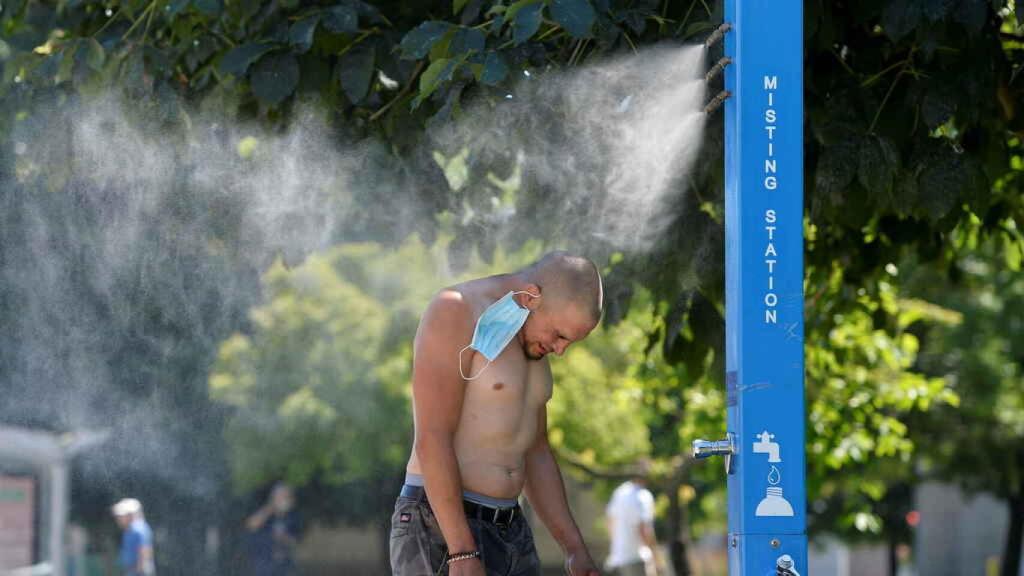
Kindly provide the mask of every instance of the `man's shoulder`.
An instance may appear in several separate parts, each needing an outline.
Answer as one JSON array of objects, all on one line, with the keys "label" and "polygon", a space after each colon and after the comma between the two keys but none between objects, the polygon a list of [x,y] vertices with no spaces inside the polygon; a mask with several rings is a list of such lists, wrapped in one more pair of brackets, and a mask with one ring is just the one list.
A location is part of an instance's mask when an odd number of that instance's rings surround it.
[{"label": "man's shoulder", "polygon": [[473,329],[473,316],[472,307],[463,292],[454,288],[445,288],[436,293],[431,299],[420,319],[414,343],[418,349],[442,352],[459,342],[468,341]]},{"label": "man's shoulder", "polygon": [[147,523],[134,522],[130,525],[126,531],[125,534],[127,542],[137,545],[141,545],[148,544],[151,539],[151,530]]},{"label": "man's shoulder", "polygon": [[610,499],[610,505],[621,505],[625,499],[629,498],[632,491],[631,486],[628,482],[619,485],[613,492]]},{"label": "man's shoulder", "polygon": [[472,317],[472,306],[464,292],[455,287],[448,287],[440,290],[432,297],[424,312],[421,322],[437,325],[456,325],[461,324]]},{"label": "man's shoulder", "polygon": [[644,486],[629,481],[622,484],[613,492],[612,498],[630,502],[641,501],[654,501],[653,493]]}]

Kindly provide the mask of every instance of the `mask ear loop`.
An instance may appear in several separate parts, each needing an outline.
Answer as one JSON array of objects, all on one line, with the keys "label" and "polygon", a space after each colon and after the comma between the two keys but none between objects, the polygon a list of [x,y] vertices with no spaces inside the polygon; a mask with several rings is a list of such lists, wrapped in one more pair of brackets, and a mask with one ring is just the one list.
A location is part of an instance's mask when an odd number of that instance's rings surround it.
[{"label": "mask ear loop", "polygon": [[460,375],[463,379],[467,381],[471,381],[479,378],[486,369],[492,363],[488,360],[484,367],[474,376],[468,378],[464,373],[462,366],[462,356],[464,351],[470,348],[473,344],[469,344],[461,349],[459,353],[459,369]]}]

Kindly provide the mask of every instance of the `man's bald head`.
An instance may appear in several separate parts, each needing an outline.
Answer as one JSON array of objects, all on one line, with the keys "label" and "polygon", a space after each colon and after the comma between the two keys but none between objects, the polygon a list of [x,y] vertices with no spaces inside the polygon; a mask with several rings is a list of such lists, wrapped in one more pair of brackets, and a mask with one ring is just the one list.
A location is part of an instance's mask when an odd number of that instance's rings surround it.
[{"label": "man's bald head", "polygon": [[573,255],[565,251],[554,251],[546,254],[521,272],[525,279],[541,288],[543,301],[558,304],[571,304],[586,313],[595,324],[600,320],[603,307],[603,289],[599,269],[589,258]]}]

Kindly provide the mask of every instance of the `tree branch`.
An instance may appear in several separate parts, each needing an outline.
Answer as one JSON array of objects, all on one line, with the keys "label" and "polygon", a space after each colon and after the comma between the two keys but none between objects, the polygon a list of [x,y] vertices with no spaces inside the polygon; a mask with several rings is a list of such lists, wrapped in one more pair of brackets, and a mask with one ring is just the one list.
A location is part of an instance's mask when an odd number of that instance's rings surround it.
[{"label": "tree branch", "polygon": [[684,475],[693,459],[690,455],[678,455],[669,460],[669,471],[659,474],[650,474],[637,465],[611,469],[604,468],[583,462],[574,454],[552,449],[559,460],[582,472],[593,479],[601,480],[624,481],[632,478],[643,477],[650,483],[659,485],[672,483],[672,481]]}]

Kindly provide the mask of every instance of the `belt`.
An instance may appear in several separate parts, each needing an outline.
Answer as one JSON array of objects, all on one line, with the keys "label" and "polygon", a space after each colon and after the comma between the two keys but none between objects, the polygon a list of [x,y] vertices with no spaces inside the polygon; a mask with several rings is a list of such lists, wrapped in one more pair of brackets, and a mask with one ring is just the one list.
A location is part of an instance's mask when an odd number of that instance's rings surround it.
[{"label": "belt", "polygon": [[[511,507],[497,508],[484,505],[463,499],[463,506],[467,517],[479,519],[500,526],[509,526],[516,517],[522,514],[521,507],[517,504]],[[415,499],[424,502],[429,506],[424,488],[419,486],[406,485],[401,488],[400,496]]]}]

